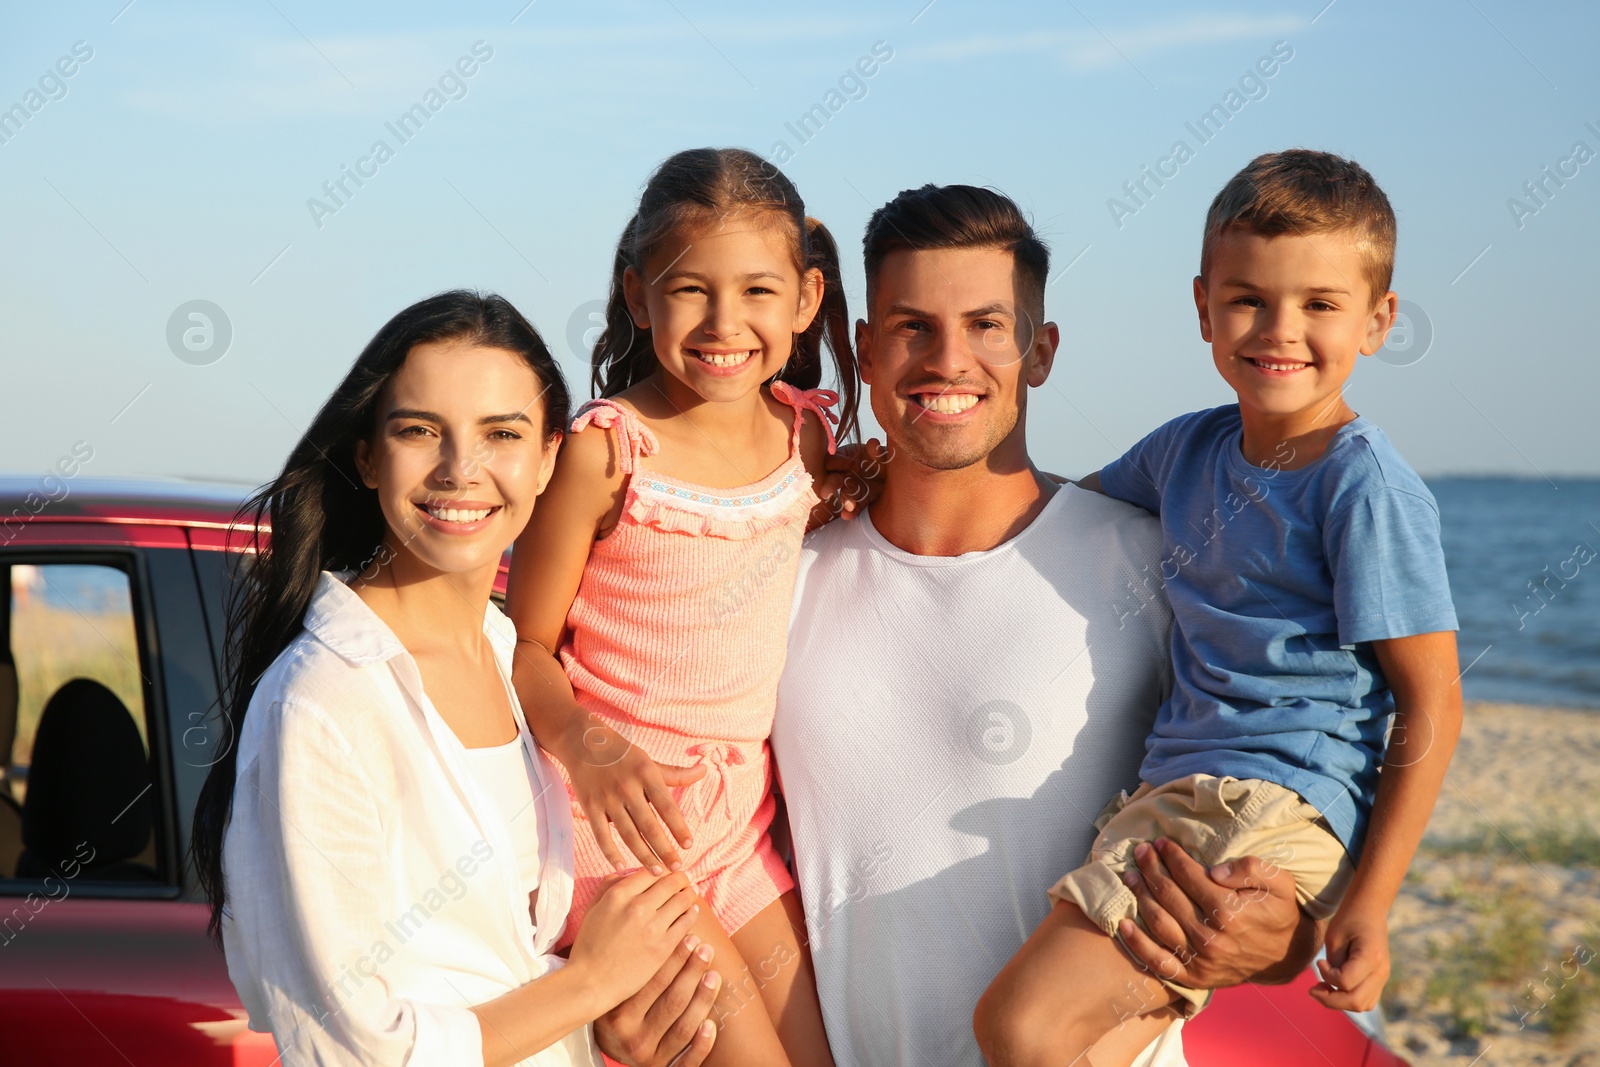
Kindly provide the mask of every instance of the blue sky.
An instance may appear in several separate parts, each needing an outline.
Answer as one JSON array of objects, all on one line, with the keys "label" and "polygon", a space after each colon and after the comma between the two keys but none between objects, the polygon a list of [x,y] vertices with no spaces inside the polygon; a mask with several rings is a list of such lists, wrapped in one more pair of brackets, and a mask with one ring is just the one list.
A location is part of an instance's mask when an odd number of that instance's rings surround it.
[{"label": "blue sky", "polygon": [[[1390,5],[1367,0],[1281,4],[1001,4],[953,0],[759,7],[695,0],[322,5],[303,0],[245,0],[227,7],[156,0],[101,0],[13,10],[0,43],[0,110],[21,104],[27,119],[0,117],[0,198],[7,219],[0,268],[0,368],[7,402],[0,469],[42,473],[81,440],[94,447],[91,474],[171,474],[265,481],[363,344],[394,311],[430,292],[463,285],[504,292],[541,328],[583,396],[588,368],[575,352],[642,181],[663,156],[692,145],[742,145],[781,159],[809,206],[840,238],[853,311],[860,308],[859,234],[872,209],[901,189],[931,181],[992,185],[1018,200],[1055,250],[1046,308],[1064,335],[1055,375],[1033,398],[1029,440],[1040,465],[1071,475],[1096,469],[1166,417],[1230,399],[1196,330],[1190,292],[1205,205],[1228,176],[1259,152],[1305,144],[1355,157],[1385,186],[1401,218],[1395,286],[1414,318],[1411,347],[1359,366],[1348,395],[1424,473],[1600,474],[1593,410],[1599,377],[1590,308],[1600,225],[1600,160],[1578,162],[1575,142],[1600,154],[1600,10],[1571,3],[1531,10],[1500,0]],[[232,334],[225,356],[177,358],[168,343],[168,319],[193,299],[221,307]],[[403,141],[388,126],[434,91],[437,110]],[[1122,189],[1148,166],[1172,175],[1132,201]],[[1189,127],[1218,103],[1228,118],[1203,143]],[[348,168],[369,173],[333,203],[322,188]],[[796,137],[798,119],[820,103],[828,118]],[[1193,158],[1162,164],[1182,139]]]}]

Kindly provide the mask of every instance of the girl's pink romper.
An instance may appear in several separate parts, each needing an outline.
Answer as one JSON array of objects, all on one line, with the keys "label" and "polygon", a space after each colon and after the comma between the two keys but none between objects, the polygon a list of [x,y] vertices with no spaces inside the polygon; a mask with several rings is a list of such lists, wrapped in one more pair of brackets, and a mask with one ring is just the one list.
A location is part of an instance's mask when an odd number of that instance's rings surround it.
[{"label": "girl's pink romper", "polygon": [[[775,381],[771,394],[795,410],[788,461],[760,481],[729,490],[677,482],[638,468],[637,459],[655,453],[658,441],[630,410],[605,398],[587,403],[571,424],[573,434],[592,424],[613,431],[620,470],[630,476],[623,510],[613,530],[595,542],[569,614],[560,658],[582,706],[661,764],[709,767],[703,779],[672,791],[694,840],[683,853],[686,872],[730,935],[795,885],[767,835],[775,808],[769,744],[802,537],[817,496],[798,449],[805,410],[817,413],[833,453],[831,390],[799,390]],[[570,943],[611,866],[602,855],[585,814],[574,797],[576,884],[563,943]]]}]

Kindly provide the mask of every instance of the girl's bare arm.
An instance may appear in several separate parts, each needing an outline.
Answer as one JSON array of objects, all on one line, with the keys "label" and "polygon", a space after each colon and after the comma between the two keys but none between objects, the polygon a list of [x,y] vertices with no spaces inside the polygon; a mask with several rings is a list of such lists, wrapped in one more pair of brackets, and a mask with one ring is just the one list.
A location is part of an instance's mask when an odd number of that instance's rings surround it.
[{"label": "girl's bare arm", "polygon": [[[624,501],[626,480],[616,459],[614,435],[595,429],[565,439],[554,473],[514,551],[508,586],[507,610],[519,634],[513,680],[533,734],[566,768],[604,854],[617,867],[626,861],[606,828],[608,820],[642,864],[675,867],[682,862],[672,839],[687,847],[690,833],[670,795],[669,785],[686,785],[704,775],[704,768],[663,768],[579,705],[558,658],[564,627],[594,541],[616,523]],[[659,819],[648,817],[652,806]]]}]

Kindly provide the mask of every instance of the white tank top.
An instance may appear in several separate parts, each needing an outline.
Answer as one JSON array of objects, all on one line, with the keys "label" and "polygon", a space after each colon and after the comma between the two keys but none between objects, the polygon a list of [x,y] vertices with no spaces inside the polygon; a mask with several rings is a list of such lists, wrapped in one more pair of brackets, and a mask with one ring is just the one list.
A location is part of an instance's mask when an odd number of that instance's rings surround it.
[{"label": "white tank top", "polygon": [[535,770],[520,737],[503,745],[466,749],[474,777],[506,820],[515,846],[518,875],[525,891],[531,895],[538,889],[540,843],[534,798]]}]

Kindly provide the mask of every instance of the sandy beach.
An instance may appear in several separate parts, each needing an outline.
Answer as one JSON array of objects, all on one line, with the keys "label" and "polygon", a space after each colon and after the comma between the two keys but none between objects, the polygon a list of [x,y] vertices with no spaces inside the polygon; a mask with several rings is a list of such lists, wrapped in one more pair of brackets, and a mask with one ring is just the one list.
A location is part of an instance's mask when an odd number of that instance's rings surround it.
[{"label": "sandy beach", "polygon": [[1518,1067],[1537,1064],[1600,1067],[1600,712],[1468,702],[1463,734],[1425,839],[1390,919],[1394,974],[1385,995],[1389,1043],[1419,1067]]}]

